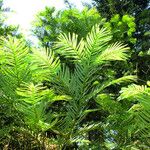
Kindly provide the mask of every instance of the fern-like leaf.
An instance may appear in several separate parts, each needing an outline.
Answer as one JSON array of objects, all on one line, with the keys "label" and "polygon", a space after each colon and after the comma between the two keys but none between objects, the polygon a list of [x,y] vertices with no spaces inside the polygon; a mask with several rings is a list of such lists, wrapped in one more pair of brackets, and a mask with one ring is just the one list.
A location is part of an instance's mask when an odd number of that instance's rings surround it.
[{"label": "fern-like leaf", "polygon": [[110,61],[119,60],[124,61],[130,56],[126,53],[129,51],[129,47],[125,47],[127,46],[120,44],[122,43],[115,43],[115,44],[108,46],[107,49],[102,52],[96,59],[94,63],[99,63],[97,64],[102,63],[106,61]]},{"label": "fern-like leaf", "polygon": [[60,65],[59,58],[54,56],[54,53],[51,49],[50,51],[40,50],[33,49],[32,52],[33,50],[32,59],[32,64],[33,62],[32,71],[34,72],[33,77],[38,80],[41,81],[46,80],[50,80],[51,77],[55,75],[58,71],[60,67]]},{"label": "fern-like leaf", "polygon": [[82,38],[80,42],[78,42],[78,37],[77,35],[73,33],[72,36],[69,32],[68,36],[65,34],[60,34],[59,38],[57,39],[60,40],[56,43],[55,48],[59,54],[67,58],[72,61],[74,61],[81,60],[83,56],[84,44],[84,40],[83,42]]}]

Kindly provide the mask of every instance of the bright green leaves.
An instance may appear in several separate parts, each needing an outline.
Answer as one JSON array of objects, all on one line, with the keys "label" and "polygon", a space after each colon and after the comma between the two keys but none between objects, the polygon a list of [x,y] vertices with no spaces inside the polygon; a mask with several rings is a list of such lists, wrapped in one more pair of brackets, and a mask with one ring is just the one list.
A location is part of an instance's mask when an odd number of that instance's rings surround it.
[{"label": "bright green leaves", "polygon": [[54,102],[62,100],[70,100],[70,97],[69,97],[65,95],[55,95],[53,90],[48,89],[41,84],[34,85],[33,83],[29,83],[29,84],[26,83],[21,86],[22,87],[17,89],[17,93],[19,96],[19,98],[15,105],[16,109],[21,112],[22,112],[25,118],[27,126],[28,125],[31,129],[37,131],[35,130],[45,131],[51,128],[57,123],[57,119],[56,116],[50,113],[46,113],[46,109]]},{"label": "bright green leaves", "polygon": [[110,22],[118,22],[120,20],[120,16],[121,15],[117,14],[115,15],[111,18]]},{"label": "bright green leaves", "polygon": [[134,122],[136,125],[136,127],[137,133],[142,134],[143,137],[149,137],[150,127],[150,88],[146,86],[142,86],[133,84],[131,85],[130,85],[126,88],[122,88],[120,97],[117,99],[122,100],[126,99],[131,101],[135,103],[133,105],[129,110],[130,115],[134,117]]},{"label": "bright green leaves", "polygon": [[127,53],[129,49],[129,47],[126,47],[120,43],[116,43],[112,45],[111,45],[106,48],[107,49],[103,51],[99,56],[98,58],[97,56],[96,62],[99,63],[103,62],[104,61],[109,61],[120,60],[124,61],[128,58],[128,54]]},{"label": "bright green leaves", "polygon": [[52,90],[46,89],[46,87],[43,87],[42,84],[35,85],[32,83],[28,84],[26,84],[22,85],[22,87],[17,89],[17,94],[21,96],[22,97],[21,100],[25,101],[25,102],[33,105],[37,103],[42,100],[47,99],[47,101],[50,101],[54,96],[54,94]]},{"label": "bright green leaves", "polygon": [[80,61],[82,59],[83,55],[84,42],[82,39],[79,43],[78,41],[78,37],[77,35],[73,33],[72,36],[69,32],[68,36],[65,34],[61,34],[58,38],[59,41],[56,44],[55,49],[56,47],[56,52],[67,58],[72,61],[76,61],[76,60]]},{"label": "bright green leaves", "polygon": [[135,20],[135,18],[128,15],[124,15],[122,18],[123,23],[124,22],[128,22],[128,23]]},{"label": "bright green leaves", "polygon": [[46,114],[47,103],[45,103],[41,101],[42,102],[39,102],[35,104],[34,105],[21,102],[16,104],[15,107],[17,110],[18,111],[22,113],[23,114],[23,118],[25,122],[25,123],[29,128],[31,130],[38,134],[42,132],[52,128],[57,122],[57,119],[55,115],[54,117],[54,115],[50,113]]},{"label": "bright green leaves", "polygon": [[78,36],[73,33],[72,35],[70,34],[66,35],[61,34],[58,39],[59,40],[56,45],[56,52],[72,61],[84,61],[90,59],[92,55],[95,55],[101,51],[102,51],[102,49],[107,43],[111,39],[111,35],[109,31],[108,30],[104,28],[100,29],[98,24],[97,26],[94,26],[89,34],[87,35],[86,40],[81,39],[81,41],[78,41]]},{"label": "bright green leaves", "polygon": [[130,85],[129,84],[128,88],[122,88],[120,97],[118,98],[119,100],[124,99],[126,99],[135,98],[135,102],[136,101],[136,97],[134,97],[140,95],[138,94],[143,94],[145,92],[146,86],[142,86],[134,84]]},{"label": "bright green leaves", "polygon": [[101,28],[100,30],[99,25],[95,25],[89,33],[86,38],[86,46],[85,44],[86,51],[85,51],[86,53],[92,55],[90,56],[95,55],[99,53],[103,50],[103,47],[107,45],[110,40],[111,40],[112,36],[110,32],[111,31],[105,28]]},{"label": "bright green leaves", "polygon": [[[111,61],[125,61],[129,57],[128,52],[129,52],[129,48],[120,43],[116,43],[110,45],[109,42],[111,39],[111,34],[109,30],[105,28],[99,28],[99,25],[97,25],[93,27],[91,31],[87,36],[85,40],[78,41],[77,35],[73,34],[71,37],[70,33],[67,37],[67,35],[60,35],[59,40],[56,45],[57,51],[61,56],[63,56],[69,60],[73,61],[73,63],[75,67],[74,73],[70,73],[72,72],[69,68],[65,67],[62,67],[62,72],[58,75],[63,75],[59,77],[61,82],[59,83],[63,83],[63,86],[58,87],[58,89],[63,87],[64,91],[68,91],[69,94],[74,95],[70,92],[76,93],[76,97],[80,98],[80,94],[86,95],[86,94],[89,90],[94,89],[87,95],[87,99],[91,98],[103,90],[107,87],[115,83],[115,79],[114,82],[110,82],[103,85],[94,85],[91,83],[99,79],[99,72],[104,64],[106,64]],[[116,82],[116,83],[129,82],[133,81],[136,78],[133,76],[124,76],[126,77],[119,78]]]},{"label": "bright green leaves", "polygon": [[[38,134],[48,130],[53,130],[60,141],[60,145],[70,145],[74,142],[78,144],[83,143],[90,143],[87,136],[91,130],[100,130],[99,122],[95,123],[92,119],[88,122],[85,117],[97,111],[99,112],[103,110],[112,113],[118,113],[120,108],[120,101],[115,101],[115,98],[110,95],[105,93],[112,86],[119,85],[123,83],[135,81],[135,77],[130,75],[121,77],[115,80],[115,76],[114,69],[111,70],[111,61],[126,61],[128,58],[128,54],[129,48],[120,43],[110,44],[112,39],[112,35],[109,29],[105,28],[100,28],[99,25],[95,25],[85,38],[80,40],[76,34],[62,34],[58,36],[58,41],[54,47],[54,49],[46,50],[33,49],[29,52],[28,50],[22,42],[11,39],[10,43],[3,44],[2,48],[4,49],[1,53],[0,57],[2,57],[1,64],[1,68],[2,79],[4,78],[2,87],[4,87],[7,82],[14,82],[15,87],[12,91],[15,95],[13,98],[10,93],[9,97],[13,102],[13,106],[15,106],[16,111],[22,114],[24,123],[33,131]],[[89,104],[92,100],[93,104],[95,99],[98,105],[90,108]],[[9,85],[3,93],[4,98],[9,90]],[[64,57],[66,61],[62,64],[61,62]],[[58,53],[56,57],[54,50]],[[84,136],[80,134],[81,132],[85,135]],[[8,81],[5,79],[9,78]],[[106,68],[106,72],[104,72]]]},{"label": "bright green leaves", "polygon": [[113,40],[116,41],[118,40],[118,38],[121,40],[128,42],[132,42],[130,43],[135,44],[136,40],[137,39],[133,37],[133,35],[136,30],[136,24],[134,23],[135,19],[135,18],[129,15],[123,15],[122,17],[118,14],[114,15],[110,20],[110,21],[105,23],[104,26],[104,27],[108,27],[110,30],[111,28],[111,30],[113,34]]},{"label": "bright green leaves", "polygon": [[14,38],[9,37],[8,39],[2,39],[0,45],[1,56],[0,57],[2,57],[1,62],[0,68],[1,78],[1,83],[3,92],[7,95],[9,94],[9,98],[10,97],[14,95],[15,97],[15,92],[16,88],[20,86],[23,82],[27,82],[30,81],[31,77],[30,67],[30,63],[28,62],[29,58],[29,51],[26,45],[25,41]]},{"label": "bright green leaves", "polygon": [[129,38],[129,41],[134,44],[136,43],[136,38],[133,38],[133,34],[136,30],[136,24],[134,23],[135,19],[134,17],[128,15],[124,15],[122,18],[122,23],[123,21],[124,26],[122,26],[123,29],[125,25],[125,23],[128,29],[127,34]]},{"label": "bright green leaves", "polygon": [[8,77],[9,77],[10,82],[14,82],[14,84],[18,83],[17,84],[16,86],[20,85],[22,81],[24,81],[28,80],[29,70],[28,71],[28,66],[29,66],[27,61],[28,57],[28,49],[23,41],[16,39],[9,38],[9,40],[3,40],[1,44],[1,51],[3,51],[3,61],[2,68],[1,72],[7,76]]},{"label": "bright green leaves", "polygon": [[33,83],[24,83],[21,87],[16,90],[17,94],[21,97],[18,100],[18,102],[22,102],[23,101],[28,104],[34,105],[40,102],[52,103],[56,101],[61,101],[59,100],[67,101],[71,99],[72,98],[66,95],[55,95],[54,91],[49,89],[48,89],[41,84],[34,85]]},{"label": "bright green leaves", "polygon": [[50,80],[52,76],[55,76],[58,71],[60,67],[60,63],[58,57],[55,57],[55,56],[52,50],[48,51],[42,50],[36,50],[34,49],[32,50],[33,54],[31,55],[32,59],[32,64],[33,78],[36,80],[41,81],[46,80]]}]

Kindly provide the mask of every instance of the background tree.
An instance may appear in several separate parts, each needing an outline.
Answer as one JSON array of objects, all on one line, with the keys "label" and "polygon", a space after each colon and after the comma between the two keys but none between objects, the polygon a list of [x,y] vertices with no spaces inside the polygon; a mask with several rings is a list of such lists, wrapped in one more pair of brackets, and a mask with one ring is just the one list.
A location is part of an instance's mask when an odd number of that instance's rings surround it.
[{"label": "background tree", "polygon": [[[148,41],[145,41],[150,39],[145,39],[145,34],[150,28],[150,21],[149,17],[148,17],[150,13],[149,5],[149,0],[120,0],[116,1],[112,0],[92,0],[94,1],[93,3],[97,8],[97,9],[100,13],[100,14],[108,19],[110,19],[114,14],[118,14],[122,16],[126,14],[127,14],[131,15],[135,17],[135,22],[137,27],[136,29],[136,33],[135,35],[138,40],[138,44],[137,49],[140,50],[145,51],[143,50],[148,50],[148,49],[150,46],[150,45],[147,45]],[[140,42],[141,40],[142,42],[142,43]]]},{"label": "background tree", "polygon": [[[149,0],[116,0],[118,1],[112,0],[93,0],[93,5],[96,6],[96,7],[100,14],[110,20],[112,16],[116,15],[114,14],[120,14],[118,15],[122,16],[127,14],[132,16],[135,18],[136,30],[134,36],[137,40],[135,44],[134,42],[134,45],[130,45],[133,49],[133,56],[131,62],[133,62],[134,69],[141,80],[140,81],[140,82],[145,84],[147,80],[150,80],[150,65],[149,67],[150,61],[150,56],[146,54],[150,47],[150,33],[149,35],[150,27],[150,21],[149,17],[150,13],[150,5]],[[126,19],[124,19],[128,22],[130,20]]]},{"label": "background tree", "polygon": [[38,14],[37,13],[37,17],[34,23],[33,24],[33,30],[32,30],[35,36],[39,37],[38,38],[41,42],[43,46],[48,47],[52,45],[52,43],[56,41],[60,33],[75,33],[79,35],[79,41],[82,37],[86,37],[87,33],[91,30],[92,26],[100,22],[100,21],[104,21],[95,9],[90,9],[92,10],[85,9],[81,12],[78,10],[74,8],[75,9],[70,9],[62,11],[58,11],[58,12],[53,8],[46,7],[45,10],[44,10]]},{"label": "background tree", "polygon": [[5,37],[9,35],[18,37],[19,39],[21,36],[22,35],[18,32],[18,28],[20,28],[12,25],[8,25],[5,23],[6,17],[5,13],[7,12],[8,14],[10,10],[9,8],[4,8],[3,5],[3,0],[0,0],[0,36],[1,36]]},{"label": "background tree", "polygon": [[61,32],[70,33],[75,33],[79,35],[79,41],[82,37],[84,38],[91,29],[92,26],[99,23],[101,27],[103,26],[108,28],[112,31],[113,35],[113,39],[112,43],[118,40],[118,38],[122,41],[126,43],[131,43],[131,44],[136,42],[136,38],[133,38],[133,33],[135,32],[135,28],[136,26],[134,22],[134,18],[128,15],[124,16],[116,15],[112,16],[111,20],[107,21],[106,22],[106,18],[102,18],[100,14],[97,12],[95,8],[90,9],[86,8],[80,12],[80,11],[74,8],[62,11],[57,12],[54,8],[50,8],[46,7],[43,11],[38,14],[36,19],[33,25],[33,31],[34,35],[38,37],[38,38],[45,47],[47,47],[55,41],[56,41],[58,36]]}]

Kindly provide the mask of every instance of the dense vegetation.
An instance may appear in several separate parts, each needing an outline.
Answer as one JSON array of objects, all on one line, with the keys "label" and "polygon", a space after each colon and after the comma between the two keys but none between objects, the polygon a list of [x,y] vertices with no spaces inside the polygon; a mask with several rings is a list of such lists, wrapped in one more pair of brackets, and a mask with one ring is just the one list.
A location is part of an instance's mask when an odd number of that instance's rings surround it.
[{"label": "dense vegetation", "polygon": [[[57,11],[53,8],[46,7],[43,11],[38,13],[33,24],[32,32],[40,41],[38,48],[33,45],[29,45],[22,35],[12,34],[18,32],[16,27],[7,30],[8,27],[4,26],[4,21],[0,20],[2,31],[0,34],[0,149],[5,150],[101,150],[150,150],[150,62],[148,40],[149,42],[149,25],[148,21],[143,19],[144,15],[148,20],[149,7],[148,1],[139,4],[140,1],[132,1],[132,7],[128,7],[128,1],[119,1],[107,0],[100,1],[92,0],[97,9],[86,4],[87,7],[80,11],[67,1],[64,2],[69,6],[66,10]],[[135,8],[141,8],[138,13]],[[0,7],[1,12],[5,11]]]}]

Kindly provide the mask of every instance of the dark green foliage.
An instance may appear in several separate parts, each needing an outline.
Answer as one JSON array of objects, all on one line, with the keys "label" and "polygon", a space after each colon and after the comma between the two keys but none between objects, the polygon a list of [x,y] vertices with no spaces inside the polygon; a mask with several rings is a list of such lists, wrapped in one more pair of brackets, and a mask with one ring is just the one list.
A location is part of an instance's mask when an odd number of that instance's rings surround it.
[{"label": "dark green foliage", "polygon": [[141,12],[144,11],[142,10],[147,8],[149,4],[149,0],[121,0],[116,1],[114,0],[93,0],[93,2],[99,11],[103,16],[108,18],[110,19],[112,15],[116,14],[120,14],[122,16],[127,13],[127,14],[134,15],[139,15],[137,14]]},{"label": "dark green foliage", "polygon": [[100,14],[108,19],[111,19],[112,16],[116,14],[118,14],[122,16],[127,14],[132,16],[135,17],[136,29],[135,37],[137,38],[137,42],[135,47],[137,51],[147,51],[150,46],[149,43],[150,43],[149,40],[150,38],[148,34],[145,34],[149,32],[150,28],[150,21],[149,16],[150,12],[149,5],[149,0],[116,0],[118,1],[112,0],[93,0],[93,2]]},{"label": "dark green foliage", "polygon": [[[134,72],[136,73],[140,80],[139,81],[140,84],[145,84],[148,79],[149,81],[149,75],[150,77],[149,70],[149,55],[147,55],[148,51],[150,47],[150,36],[149,32],[150,28],[150,21],[149,17],[150,13],[150,4],[149,0],[101,0],[93,0],[93,4],[97,9],[101,15],[101,16],[105,17],[109,20],[111,20],[112,16],[116,15],[116,14],[122,17],[126,21],[127,25],[132,26],[133,23],[130,23],[130,19],[126,19],[129,18],[125,16],[133,16],[135,19],[134,23],[136,24],[136,32],[134,27],[129,29],[126,33],[130,36],[130,31],[135,31],[133,35],[129,38],[130,40],[128,41],[123,39],[123,41],[126,41],[131,48],[133,53],[132,54],[131,61]],[[120,38],[119,35],[118,38]]]}]

